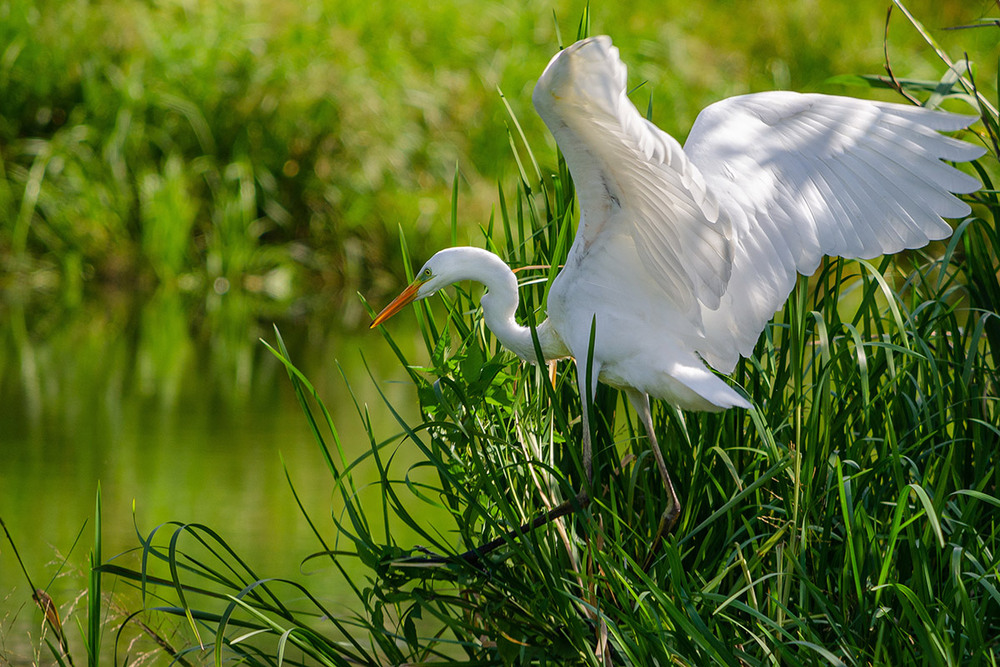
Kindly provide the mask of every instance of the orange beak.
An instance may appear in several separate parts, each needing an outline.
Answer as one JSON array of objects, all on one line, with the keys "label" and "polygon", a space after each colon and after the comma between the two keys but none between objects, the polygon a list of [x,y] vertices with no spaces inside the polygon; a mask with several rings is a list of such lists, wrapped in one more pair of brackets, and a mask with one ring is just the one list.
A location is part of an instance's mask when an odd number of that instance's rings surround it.
[{"label": "orange beak", "polygon": [[373,328],[383,323],[398,312],[407,305],[416,300],[418,290],[423,281],[416,280],[406,288],[376,316],[369,328]]}]

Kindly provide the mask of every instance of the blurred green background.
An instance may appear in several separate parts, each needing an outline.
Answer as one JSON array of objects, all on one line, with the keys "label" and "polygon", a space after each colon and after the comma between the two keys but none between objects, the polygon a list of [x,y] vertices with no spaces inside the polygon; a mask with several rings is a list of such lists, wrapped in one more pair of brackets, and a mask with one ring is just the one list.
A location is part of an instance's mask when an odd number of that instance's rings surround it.
[{"label": "blurred green background", "polygon": [[[98,480],[104,487],[106,555],[135,546],[132,500],[141,531],[171,519],[207,523],[259,558],[266,574],[290,574],[311,546],[284,480],[279,451],[320,516],[330,502],[325,478],[282,370],[257,340],[278,323],[299,366],[318,385],[349,446],[358,420],[342,375],[390,435],[395,430],[373,387],[399,373],[380,338],[365,331],[367,316],[358,291],[378,307],[403,283],[399,233],[419,260],[450,241],[451,182],[458,171],[460,241],[478,243],[497,200],[497,182],[510,189],[517,174],[501,90],[546,169],[555,163],[554,145],[529,105],[532,86],[552,54],[575,35],[584,2],[264,0],[0,0],[0,511],[36,579],[46,583],[90,515]],[[887,2],[824,0],[786,2],[643,0],[592,5],[592,33],[610,33],[629,68],[633,100],[643,109],[651,97],[654,121],[682,140],[700,108],[724,96],[777,88],[895,98],[891,93],[831,84],[833,75],[882,73]],[[985,16],[995,3],[985,0],[913,0],[907,4],[940,41],[980,53],[995,52],[994,31],[946,31]],[[0,544],[0,658],[29,654],[25,638],[38,624],[16,562]],[[941,64],[913,28],[898,17],[889,24],[887,50],[897,76],[938,79]],[[86,538],[62,571],[63,603],[83,588]]]},{"label": "blurred green background", "polygon": [[[262,0],[240,2],[9,0],[0,5],[0,249],[5,289],[58,293],[70,305],[97,288],[151,289],[160,286],[203,297],[230,287],[257,297],[252,308],[275,317],[336,303],[351,326],[364,319],[353,293],[385,294],[399,281],[397,230],[405,229],[418,256],[447,242],[450,186],[456,165],[461,175],[462,221],[471,226],[485,222],[494,203],[496,179],[514,173],[506,130],[507,116],[496,90],[502,89],[534,146],[544,145],[542,125],[529,108],[534,80],[558,46],[557,22],[565,43],[575,34],[582,2],[285,2]],[[643,105],[652,94],[655,121],[681,138],[701,108],[720,97],[764,89],[845,92],[825,80],[841,73],[881,73],[886,2],[647,2],[593,7],[593,31],[611,33],[630,68],[630,85],[650,82],[633,96]],[[937,78],[940,68],[926,44],[900,19],[889,32],[892,62],[901,75]],[[985,1],[922,1],[910,7],[932,30],[972,22],[993,3]],[[987,39],[987,31],[965,31],[963,39]]]}]

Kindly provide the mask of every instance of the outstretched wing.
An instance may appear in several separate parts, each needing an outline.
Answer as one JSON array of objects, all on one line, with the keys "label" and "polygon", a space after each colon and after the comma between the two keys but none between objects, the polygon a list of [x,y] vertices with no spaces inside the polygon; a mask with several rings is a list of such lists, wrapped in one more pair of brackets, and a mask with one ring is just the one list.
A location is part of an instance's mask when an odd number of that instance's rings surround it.
[{"label": "outstretched wing", "polygon": [[[609,38],[602,36],[579,41],[553,57],[532,93],[534,105],[556,139],[574,179],[581,207],[581,220],[570,256],[585,262],[589,247],[608,247],[599,241],[608,234],[630,236],[640,262],[618,262],[614,279],[620,285],[641,285],[646,295],[669,299],[676,308],[691,317],[696,328],[701,304],[716,308],[729,280],[731,261],[729,222],[707,190],[704,181],[676,141],[643,118],[626,96],[626,69]],[[612,258],[602,257],[601,267],[612,267]]]},{"label": "outstretched wing", "polygon": [[868,259],[950,236],[952,229],[943,219],[967,216],[970,207],[951,193],[972,193],[981,183],[942,161],[971,161],[984,153],[983,148],[939,134],[967,127],[975,118],[914,107],[825,95],[770,92],[730,98],[710,106],[700,113],[683,148],[689,159],[700,169],[707,189],[718,198],[720,209],[733,225],[733,264],[729,288],[716,308],[704,307],[702,313],[706,338],[699,353],[719,371],[731,372],[740,354],[749,355],[766,322],[783,303],[794,284],[796,272],[812,274],[824,254]]}]

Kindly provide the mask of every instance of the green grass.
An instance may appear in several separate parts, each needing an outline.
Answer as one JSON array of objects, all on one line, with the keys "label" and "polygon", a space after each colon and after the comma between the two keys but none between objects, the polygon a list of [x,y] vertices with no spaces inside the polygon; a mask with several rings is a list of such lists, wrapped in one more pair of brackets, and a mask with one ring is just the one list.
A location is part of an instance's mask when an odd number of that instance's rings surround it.
[{"label": "green grass", "polygon": [[[178,617],[192,639],[190,656],[263,664],[727,664],[950,664],[995,665],[1000,657],[1000,418],[998,411],[1000,204],[997,199],[997,118],[987,110],[977,131],[993,151],[974,166],[984,183],[973,211],[949,241],[874,262],[827,260],[810,280],[803,279],[734,376],[755,407],[713,415],[678,412],[663,404],[654,405],[654,423],[685,505],[680,521],[647,573],[639,568],[667,499],[639,428],[618,393],[603,386],[596,396],[595,501],[571,517],[512,540],[479,563],[428,561],[428,552],[451,556],[484,543],[573,496],[581,483],[579,399],[572,365],[561,363],[554,386],[544,370],[515,361],[484,328],[475,290],[420,304],[400,329],[418,326],[427,348],[417,359],[404,356],[388,331],[382,332],[413,386],[422,418],[395,424],[372,423],[363,404],[356,404],[371,445],[356,461],[347,459],[332,420],[313,386],[295,367],[279,333],[272,350],[285,364],[332,481],[332,512],[299,505],[318,542],[303,566],[317,574],[310,586],[260,577],[215,531],[200,525],[163,526],[141,539],[141,568],[109,562],[101,570],[142,589],[148,616]],[[532,152],[513,126],[511,140],[519,155],[519,180],[499,188],[496,214],[483,228],[482,240],[516,266],[558,265],[568,252],[575,203],[565,164],[547,151]],[[540,321],[554,268],[522,272],[521,322]],[[356,471],[370,465],[378,471],[378,504],[365,504]],[[420,535],[420,547],[395,540],[392,527],[404,524]],[[411,467],[396,464],[396,453],[416,446],[425,460]],[[349,609],[332,609],[327,601],[336,589],[355,598]],[[980,82],[982,101],[997,104],[992,82]],[[456,199],[451,234],[458,237]],[[116,641],[124,650],[129,626]]]}]

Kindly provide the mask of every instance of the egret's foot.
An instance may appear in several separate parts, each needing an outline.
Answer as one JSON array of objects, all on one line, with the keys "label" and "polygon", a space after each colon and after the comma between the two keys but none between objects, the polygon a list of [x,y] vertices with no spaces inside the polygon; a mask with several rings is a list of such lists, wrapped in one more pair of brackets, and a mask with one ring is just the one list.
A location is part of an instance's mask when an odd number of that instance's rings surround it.
[{"label": "egret's foot", "polygon": [[422,552],[425,556],[412,556],[394,561],[393,565],[399,567],[419,567],[431,565],[439,565],[459,561],[474,564],[510,540],[515,539],[539,527],[585,507],[589,504],[590,498],[586,491],[582,491],[573,498],[568,500],[544,514],[521,526],[476,548],[454,556],[443,556],[435,553],[423,547],[414,547],[414,551]]},{"label": "egret's foot", "polygon": [[657,532],[653,539],[646,557],[643,564],[643,571],[647,573],[661,547],[663,541],[672,531],[676,523],[680,516],[680,506],[678,502],[672,502],[661,516]]},{"label": "egret's foot", "polygon": [[475,563],[507,542],[528,533],[561,517],[572,513],[587,506],[590,501],[590,495],[585,491],[580,491],[575,497],[566,501],[544,514],[531,521],[524,524],[517,529],[510,531],[505,535],[496,538],[478,547],[467,551],[455,557],[455,559]]},{"label": "egret's foot", "polygon": [[412,548],[411,552],[416,552],[424,555],[412,555],[401,558],[393,559],[389,561],[392,566],[397,567],[419,567],[429,565],[437,565],[447,563],[451,558],[438,554],[422,546],[417,545]]}]

